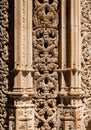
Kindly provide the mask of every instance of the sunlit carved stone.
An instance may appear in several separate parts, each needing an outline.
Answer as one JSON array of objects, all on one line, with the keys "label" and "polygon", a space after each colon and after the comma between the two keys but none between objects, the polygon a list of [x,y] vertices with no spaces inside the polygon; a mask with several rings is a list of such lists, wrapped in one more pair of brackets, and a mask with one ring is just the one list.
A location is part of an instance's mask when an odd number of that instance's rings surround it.
[{"label": "sunlit carved stone", "polygon": [[0,3],[0,130],[91,130],[91,24],[91,0],[1,0]]},{"label": "sunlit carved stone", "polygon": [[2,130],[6,130],[7,128],[7,100],[8,84],[8,80],[9,70],[8,65],[9,59],[9,55],[8,51],[9,47],[9,33],[8,35],[9,31],[8,33],[9,26],[8,17],[9,16],[8,9],[9,9],[8,0],[1,0],[0,3],[0,129]]}]

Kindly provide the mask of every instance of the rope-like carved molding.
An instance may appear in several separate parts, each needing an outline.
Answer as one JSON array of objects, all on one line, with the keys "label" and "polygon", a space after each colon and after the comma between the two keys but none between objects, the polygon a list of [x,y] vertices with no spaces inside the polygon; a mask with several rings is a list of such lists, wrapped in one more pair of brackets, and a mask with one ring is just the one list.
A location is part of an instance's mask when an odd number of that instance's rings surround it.
[{"label": "rope-like carved molding", "polygon": [[54,129],[52,130],[56,129],[57,125],[55,124],[56,122],[57,113],[56,110],[56,101],[55,97],[57,97],[58,89],[58,75],[57,71],[58,67],[58,38],[59,40],[58,31],[58,24],[59,20],[58,15],[58,0],[34,0],[33,21],[33,56],[34,74],[34,85],[36,101],[35,102],[35,128],[36,130],[41,129],[47,130]]},{"label": "rope-like carved molding", "polygon": [[8,49],[9,37],[7,29],[8,31],[8,6],[9,8],[8,4],[8,0],[1,0],[0,3],[0,129],[2,130],[6,130],[7,126],[6,120],[7,118],[7,98],[6,94],[8,90],[8,56],[9,58],[8,53]]},{"label": "rope-like carved molding", "polygon": [[83,92],[84,90],[84,97],[85,97],[83,101],[83,113],[84,117],[83,115],[84,123],[83,121],[84,130],[87,129],[84,127],[87,127],[89,121],[91,121],[91,1],[89,0],[81,0],[81,31],[82,47],[82,62],[81,60],[82,68],[82,77],[81,75],[82,83],[81,81]]}]

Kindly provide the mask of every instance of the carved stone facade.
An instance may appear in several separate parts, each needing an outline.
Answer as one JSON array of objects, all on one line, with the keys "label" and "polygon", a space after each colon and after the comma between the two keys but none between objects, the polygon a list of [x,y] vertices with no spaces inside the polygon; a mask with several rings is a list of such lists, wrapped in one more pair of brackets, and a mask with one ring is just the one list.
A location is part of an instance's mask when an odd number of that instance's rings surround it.
[{"label": "carved stone facade", "polygon": [[8,103],[7,93],[8,91],[8,80],[9,70],[8,65],[9,55],[8,51],[9,43],[9,36],[8,31],[9,27],[8,16],[8,8],[9,10],[8,0],[1,0],[0,3],[0,129],[3,130],[7,129],[7,111],[8,105],[7,107]]},{"label": "carved stone facade", "polygon": [[91,64],[91,42],[91,29],[90,25],[91,19],[91,0],[1,0],[0,3],[0,44],[0,62],[1,60],[0,69],[0,130],[91,130]]},{"label": "carved stone facade", "polygon": [[[90,117],[91,111],[91,41],[90,43],[91,39],[91,26],[90,28],[91,22],[91,1],[89,0],[82,0],[81,3],[81,41],[82,45],[81,43],[82,53],[82,58],[81,62],[82,66],[81,64],[82,70],[82,75],[81,82],[82,90],[84,91],[83,106],[83,112],[84,114],[83,113],[84,123],[85,127],[90,126],[89,127],[90,130],[91,126],[91,115]],[[87,128],[85,128],[83,128],[85,129]]]}]

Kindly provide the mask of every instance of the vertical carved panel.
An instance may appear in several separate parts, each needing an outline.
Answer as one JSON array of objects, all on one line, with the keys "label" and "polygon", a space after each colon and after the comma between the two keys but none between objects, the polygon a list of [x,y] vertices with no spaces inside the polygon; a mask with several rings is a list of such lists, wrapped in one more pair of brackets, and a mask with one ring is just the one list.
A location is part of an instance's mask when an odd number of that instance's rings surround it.
[{"label": "vertical carved panel", "polygon": [[58,89],[58,75],[57,71],[58,65],[58,38],[59,40],[58,31],[58,24],[59,20],[58,15],[58,0],[34,0],[33,22],[33,55],[34,73],[34,81],[35,97],[37,98],[35,102],[36,109],[34,110],[36,111],[35,114],[36,119],[35,124],[35,128],[36,130],[40,129],[49,130],[51,129],[56,130],[57,125],[55,124],[56,120],[57,108],[56,107],[56,99],[50,99],[57,97]]},{"label": "vertical carved panel", "polygon": [[57,114],[56,110],[57,112],[56,104],[56,100],[54,99],[46,99],[48,100],[42,99],[37,99],[35,105],[36,106],[35,111],[36,111],[35,114],[35,130],[41,129],[42,130],[42,129],[47,130],[51,130],[49,129],[53,130],[57,130],[58,123],[57,125],[58,121],[57,123]]},{"label": "vertical carved panel", "polygon": [[8,90],[8,45],[9,41],[8,28],[8,6],[9,8],[8,4],[8,0],[1,0],[0,3],[0,128],[1,130],[5,130],[7,126],[6,124],[7,112],[7,98],[6,94]]},{"label": "vertical carved panel", "polygon": [[58,85],[58,77],[57,70],[58,64],[57,66],[58,60],[58,44],[57,46],[58,40],[58,31],[53,28],[40,28],[42,29],[37,29],[33,31],[34,35],[33,36],[34,40],[33,38],[34,50],[34,66],[35,70],[34,75],[34,85],[36,93],[38,97],[46,97],[44,96],[51,97],[55,97],[57,93]]},{"label": "vertical carved panel", "polygon": [[82,62],[81,60],[82,65],[82,67],[81,65],[83,72],[82,70],[82,74],[81,79],[82,79],[81,83],[84,94],[84,98],[85,97],[83,101],[84,105],[83,106],[83,112],[84,118],[83,118],[85,122],[85,123],[83,122],[84,129],[86,129],[85,127],[87,126],[89,121],[91,120],[91,115],[90,117],[91,113],[91,1],[89,0],[81,0],[81,32],[82,48]]},{"label": "vertical carved panel", "polygon": [[34,3],[34,16],[33,20],[34,24],[33,31],[33,37],[34,55],[34,70],[35,68],[34,77],[34,83],[35,91],[38,97],[44,97],[42,96],[53,97],[51,96],[55,97],[57,92],[58,86],[58,76],[57,72],[58,64],[58,28],[57,30],[58,22],[58,16],[57,9],[58,3],[57,5],[57,0],[52,3],[49,1],[45,1],[41,2],[37,0],[35,0]]}]

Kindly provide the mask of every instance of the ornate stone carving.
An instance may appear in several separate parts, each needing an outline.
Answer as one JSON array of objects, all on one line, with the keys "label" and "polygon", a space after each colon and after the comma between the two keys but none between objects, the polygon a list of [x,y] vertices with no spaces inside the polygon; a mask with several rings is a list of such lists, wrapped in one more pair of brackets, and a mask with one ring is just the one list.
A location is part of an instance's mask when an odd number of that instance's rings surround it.
[{"label": "ornate stone carving", "polygon": [[9,130],[15,130],[15,109],[12,108],[12,106],[9,110]]},{"label": "ornate stone carving", "polygon": [[58,15],[58,0],[34,0],[34,4],[33,21],[33,56],[34,74],[34,81],[35,97],[37,98],[35,102],[35,107],[36,105],[35,112],[35,129],[38,130],[38,129],[45,130],[51,130],[49,129],[55,130],[57,129],[56,120],[57,120],[56,115],[57,114],[56,109],[56,99],[50,99],[52,98],[56,98],[58,93],[58,75],[57,71],[58,67],[58,38],[59,40],[58,31],[58,24],[59,20]]},{"label": "ornate stone carving", "polygon": [[69,108],[63,107],[65,108],[61,108],[60,111],[60,117],[62,118],[66,118],[71,120],[75,118],[75,109],[71,108],[67,107]]},{"label": "ornate stone carving", "polygon": [[[57,72],[58,64],[57,66],[58,60],[58,31],[54,29],[48,29],[42,28],[41,30],[39,29],[34,30],[33,35],[34,52],[34,70],[35,68],[34,77],[34,86],[36,89],[36,94],[38,94],[38,96],[45,96],[43,97],[47,96],[50,97],[55,95],[56,97],[58,86],[58,76]],[[41,38],[40,35],[43,35]]]},{"label": "ornate stone carving", "polygon": [[8,28],[8,0],[1,0],[0,3],[0,129],[2,130],[6,130],[7,126],[6,122],[7,114],[7,96],[6,96],[8,89],[8,57],[9,59],[8,52],[8,45],[9,41]]},{"label": "ornate stone carving", "polygon": [[31,99],[28,99],[29,97],[24,96],[20,99],[16,99],[15,103],[16,111],[16,116],[18,123],[16,126],[16,130],[34,130],[34,122],[33,124],[34,120],[34,105],[32,103]]},{"label": "ornate stone carving", "polygon": [[36,109],[35,116],[36,116],[35,123],[35,130],[41,129],[42,130],[48,130],[53,129],[51,130],[56,130],[57,126],[58,126],[57,121],[57,115],[56,100],[54,99],[47,99],[49,100],[41,99],[37,99],[35,102],[35,111]]},{"label": "ornate stone carving", "polygon": [[82,88],[84,92],[84,96],[85,98],[83,100],[83,115],[85,123],[84,129],[86,129],[85,127],[87,126],[89,121],[91,120],[91,115],[90,117],[91,113],[91,1],[89,0],[81,0],[81,31],[82,47],[82,63],[81,61],[82,67],[82,77],[81,75],[82,83],[81,81]]},{"label": "ornate stone carving", "polygon": [[[57,12],[57,0],[50,4],[50,1],[43,1],[43,3],[37,0],[35,0],[33,4],[37,6],[34,6],[34,20],[33,18],[34,24],[33,37],[34,55],[34,70],[35,68],[34,77],[34,83],[35,91],[38,96],[42,96],[43,97],[47,96],[49,97],[56,96],[57,91],[58,87],[58,76],[57,72],[58,64],[58,30],[56,29],[58,25],[57,21],[55,26],[55,20],[58,21],[58,20],[57,16],[56,19],[52,18],[53,22],[50,24],[49,20],[51,16],[51,12],[54,17],[58,15]],[[41,16],[43,15],[44,16],[43,21],[44,19],[43,24],[40,22],[42,17],[40,19],[40,14]],[[42,9],[43,14],[41,15],[40,10]],[[54,5],[56,6],[53,6]],[[48,28],[49,27],[51,28]]]},{"label": "ornate stone carving", "polygon": [[58,0],[52,0],[54,1],[48,0],[41,0],[43,1],[39,0],[35,0],[34,3],[34,13],[33,18],[34,16],[33,21],[36,28],[47,27],[57,28],[58,24],[58,20],[59,22],[58,17],[57,9],[58,7]]},{"label": "ornate stone carving", "polygon": [[[51,130],[61,130],[65,129],[74,130],[72,129],[81,130],[86,130],[89,121],[91,121],[91,24],[91,0],[81,0],[81,24],[82,56],[81,65],[82,69],[81,78],[81,87],[84,93],[83,99],[79,100],[81,94],[75,91],[80,87],[80,58],[76,55],[80,55],[79,37],[79,19],[78,21],[79,14],[79,10],[77,13],[77,6],[80,0],[60,0],[42,0],[16,0],[15,3],[16,12],[15,15],[15,32],[15,67],[13,71],[15,75],[14,91],[10,93],[14,98],[14,106],[10,107],[9,122],[9,130]],[[7,115],[7,96],[6,96],[8,89],[8,45],[9,41],[8,28],[8,0],[1,0],[0,3],[0,58],[0,113],[0,126],[1,130],[5,130],[8,128],[6,123]],[[32,6],[33,2],[33,51],[34,83],[35,95],[34,99],[35,101],[35,129],[33,124],[34,120],[34,106],[32,103],[33,88],[32,79],[32,42],[32,26],[31,22],[32,16],[30,9]],[[58,70],[64,75],[59,77],[63,82],[59,83],[58,78]],[[59,21],[59,16],[61,19],[60,29],[60,37],[59,34],[58,27]],[[58,1],[62,9],[59,9],[62,14],[58,14]],[[57,97],[59,91],[63,90],[59,97]],[[58,45],[59,39],[63,44]],[[57,54],[61,49],[62,53]],[[16,107],[15,111],[13,107]],[[67,15],[64,16],[65,12]],[[60,40],[62,36],[62,41]],[[76,50],[76,53],[73,51]],[[69,91],[72,90],[72,93]],[[56,104],[59,103],[59,106]],[[60,65],[58,65],[60,61]],[[60,57],[57,56],[60,55]]]}]

